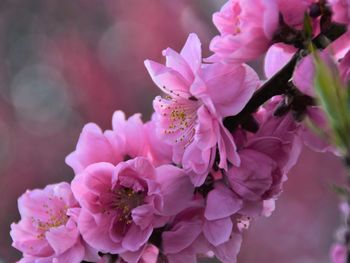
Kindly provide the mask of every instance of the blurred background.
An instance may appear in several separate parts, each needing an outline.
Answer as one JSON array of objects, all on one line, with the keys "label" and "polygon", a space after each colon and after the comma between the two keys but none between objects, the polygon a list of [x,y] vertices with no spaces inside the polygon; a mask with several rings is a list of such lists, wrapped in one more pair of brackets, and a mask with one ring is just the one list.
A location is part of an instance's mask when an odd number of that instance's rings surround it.
[{"label": "blurred background", "polygon": [[[143,65],[145,58],[162,61],[161,51],[169,46],[177,50],[181,48],[190,32],[196,32],[201,39],[205,56],[209,55],[208,46],[216,31],[211,22],[211,15],[225,2],[217,0],[119,0],[50,0],[0,0],[0,7],[0,234],[0,262],[14,262],[20,258],[20,253],[12,248],[9,234],[11,222],[18,221],[17,199],[26,189],[41,188],[48,184],[72,180],[73,172],[64,162],[65,155],[73,151],[83,124],[94,121],[104,129],[110,128],[112,112],[121,108],[128,115],[136,112],[142,112],[144,120],[148,119],[152,111],[151,101],[159,92],[150,79]],[[339,223],[337,199],[331,188],[331,182],[340,181],[344,174],[339,161],[333,156],[313,153],[305,149],[298,164],[290,175],[283,194],[278,202],[276,211],[270,218],[257,220],[246,233],[238,263],[299,263],[328,262],[328,251],[333,239],[333,233]],[[261,61],[254,65],[258,69]]]}]

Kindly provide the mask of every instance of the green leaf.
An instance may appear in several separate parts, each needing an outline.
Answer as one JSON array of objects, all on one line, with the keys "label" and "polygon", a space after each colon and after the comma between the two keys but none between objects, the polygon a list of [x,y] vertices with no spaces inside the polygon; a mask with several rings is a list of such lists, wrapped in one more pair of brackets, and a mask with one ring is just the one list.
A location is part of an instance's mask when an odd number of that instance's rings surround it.
[{"label": "green leaf", "polygon": [[312,20],[310,16],[307,12],[305,12],[304,17],[303,25],[303,29],[306,39],[311,40],[312,38],[312,34],[313,30],[312,25]]},{"label": "green leaf", "polygon": [[333,134],[333,140],[336,146],[344,153],[350,148],[350,118],[349,97],[349,92],[340,79],[339,73],[334,71],[326,64],[322,61],[318,53],[314,52],[314,58],[316,69],[316,73],[315,86],[321,105],[325,111],[329,121]]}]

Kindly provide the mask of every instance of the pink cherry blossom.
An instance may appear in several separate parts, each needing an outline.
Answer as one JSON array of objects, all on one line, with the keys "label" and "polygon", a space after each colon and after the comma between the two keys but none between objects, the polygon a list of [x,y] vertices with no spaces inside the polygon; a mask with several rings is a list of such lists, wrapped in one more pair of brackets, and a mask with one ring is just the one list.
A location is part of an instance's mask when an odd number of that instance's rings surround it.
[{"label": "pink cherry blossom", "polygon": [[224,117],[237,114],[241,111],[259,84],[258,77],[252,69],[245,65],[225,65],[220,63],[210,64],[202,64],[200,41],[194,33],[190,35],[180,54],[169,48],[163,52],[166,58],[166,66],[149,60],[145,60],[145,65],[156,85],[166,94],[165,98],[160,97],[155,98],[154,103],[158,131],[160,136],[174,147],[173,159],[175,163],[181,163],[190,174],[192,181],[195,185],[200,185],[204,182],[206,175],[214,160],[217,144],[220,152],[220,159],[219,168],[227,169],[227,161],[236,165],[240,164],[239,159],[235,151],[235,145],[229,133],[222,123]]},{"label": "pink cherry blossom", "polygon": [[209,60],[216,61],[222,59],[229,62],[236,61],[246,61],[254,59],[258,57],[266,51],[271,43],[274,34],[278,27],[278,7],[276,1],[267,1],[263,0],[253,1],[229,0],[221,9],[221,10],[213,15],[213,21],[221,35],[214,38],[210,45],[210,49],[216,54]]},{"label": "pink cherry blossom", "polygon": [[234,62],[244,62],[255,59],[262,55],[274,42],[274,37],[278,32],[280,25],[279,16],[282,15],[284,23],[294,29],[300,29],[303,24],[304,14],[313,2],[313,0],[302,0],[298,1],[282,0],[260,0],[256,1],[250,0],[229,0],[221,9],[221,10],[213,15],[213,21],[220,33],[220,35],[213,38],[210,48],[215,54],[208,59],[210,61],[223,61],[231,63]]},{"label": "pink cherry blossom", "polygon": [[147,156],[148,152],[147,141],[144,130],[144,125],[142,122],[140,114],[135,114],[126,120],[124,112],[116,111],[113,116],[112,125],[113,129],[103,132],[96,124],[92,123],[85,125],[80,135],[75,151],[70,154],[66,157],[66,163],[73,168],[76,175],[81,172],[90,164],[101,162],[107,162],[115,165],[124,160],[124,159],[133,158],[137,156]]},{"label": "pink cherry blossom", "polygon": [[19,198],[18,205],[21,216],[20,222],[11,224],[11,236],[13,240],[13,246],[23,253],[23,259],[19,262],[56,262],[60,263],[69,262],[74,262],[79,263],[83,260],[94,261],[98,260],[97,252],[85,243],[81,237],[78,229],[76,220],[80,210],[79,205],[72,194],[69,183],[61,183],[53,185],[48,185],[42,190],[36,190],[28,191]]},{"label": "pink cherry blossom", "polygon": [[166,221],[168,217],[177,213],[186,207],[188,202],[192,197],[194,189],[188,178],[181,169],[170,165],[166,165],[154,168],[148,159],[139,157],[125,162],[121,162],[115,167],[109,163],[99,163],[90,165],[81,173],[76,176],[72,183],[72,190],[82,208],[78,221],[79,228],[85,240],[92,246],[105,253],[119,253],[134,252],[134,258],[141,254],[154,228],[162,226]]}]

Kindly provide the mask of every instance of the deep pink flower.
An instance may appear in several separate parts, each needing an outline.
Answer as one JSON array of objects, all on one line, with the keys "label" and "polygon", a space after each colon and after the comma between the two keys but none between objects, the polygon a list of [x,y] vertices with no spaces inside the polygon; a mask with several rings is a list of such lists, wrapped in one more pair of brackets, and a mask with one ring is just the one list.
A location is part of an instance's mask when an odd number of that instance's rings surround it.
[{"label": "deep pink flower", "polygon": [[95,251],[84,242],[79,233],[76,220],[80,210],[79,205],[72,194],[69,183],[60,183],[53,185],[48,185],[42,190],[36,190],[28,191],[19,198],[18,203],[21,219],[18,224],[12,223],[10,233],[13,240],[13,246],[23,253],[23,259],[19,262],[56,262],[60,263],[71,262],[75,262],[79,263],[83,260],[92,261],[98,261],[97,251]]},{"label": "deep pink flower", "polygon": [[92,123],[85,125],[80,135],[75,151],[70,154],[66,157],[66,163],[73,168],[76,175],[81,172],[90,164],[101,162],[107,162],[115,165],[124,160],[124,159],[133,158],[137,156],[147,156],[148,152],[148,147],[144,129],[140,114],[135,114],[126,120],[124,112],[116,111],[113,116],[112,123],[113,129],[103,132],[96,124]]},{"label": "deep pink flower", "polygon": [[162,226],[166,221],[168,217],[174,215],[186,207],[188,202],[192,197],[194,189],[188,178],[181,169],[170,165],[166,165],[154,168],[149,160],[139,157],[125,162],[119,163],[116,167],[109,163],[99,163],[90,165],[81,173],[76,176],[72,183],[72,190],[82,208],[78,221],[79,228],[85,240],[92,246],[105,253],[118,253],[133,252],[141,254],[148,239],[152,233],[153,228]]},{"label": "deep pink flower", "polygon": [[166,94],[166,98],[158,97],[154,100],[154,108],[156,112],[157,125],[160,136],[175,148],[173,158],[176,163],[181,163],[187,171],[192,171],[191,180],[196,185],[200,185],[204,182],[205,177],[215,158],[216,145],[218,145],[220,156],[219,168],[227,169],[227,161],[236,165],[240,164],[239,159],[235,151],[235,145],[230,134],[222,123],[224,117],[239,113],[248,101],[259,84],[257,75],[252,69],[245,65],[226,65],[219,63],[202,65],[201,46],[199,39],[194,33],[190,35],[180,54],[169,48],[163,52],[166,58],[166,66],[149,60],[144,62],[155,84]]}]

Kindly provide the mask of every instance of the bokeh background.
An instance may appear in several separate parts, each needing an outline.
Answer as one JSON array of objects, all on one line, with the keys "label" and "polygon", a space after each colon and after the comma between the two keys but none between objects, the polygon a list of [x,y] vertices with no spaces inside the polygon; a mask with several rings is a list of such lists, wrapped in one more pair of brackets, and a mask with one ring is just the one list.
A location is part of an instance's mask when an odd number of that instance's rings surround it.
[{"label": "bokeh background", "polygon": [[[80,131],[86,122],[95,122],[105,130],[111,126],[111,117],[114,110],[122,109],[128,115],[140,111],[146,121],[152,112],[151,101],[159,92],[148,76],[142,62],[147,58],[162,61],[161,50],[169,46],[177,50],[181,48],[190,32],[196,32],[202,40],[204,55],[209,55],[208,46],[216,31],[211,22],[211,15],[225,2],[217,0],[74,0],[0,0],[0,7],[0,262],[14,262],[20,258],[20,253],[11,247],[9,232],[11,222],[18,221],[17,199],[26,189],[41,188],[47,184],[72,180],[73,172],[64,162],[65,156],[74,150]],[[337,198],[331,190],[331,183],[340,181],[344,174],[339,160],[332,156],[313,153],[305,148],[297,165],[291,173],[283,194],[278,202],[276,211],[270,218],[257,220],[246,233],[239,259],[239,263],[298,263],[329,262],[328,251],[333,239],[333,233],[340,221],[338,214]],[[258,69],[261,61],[253,65]]]}]

